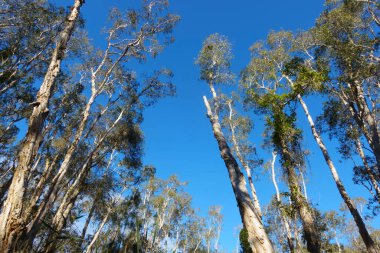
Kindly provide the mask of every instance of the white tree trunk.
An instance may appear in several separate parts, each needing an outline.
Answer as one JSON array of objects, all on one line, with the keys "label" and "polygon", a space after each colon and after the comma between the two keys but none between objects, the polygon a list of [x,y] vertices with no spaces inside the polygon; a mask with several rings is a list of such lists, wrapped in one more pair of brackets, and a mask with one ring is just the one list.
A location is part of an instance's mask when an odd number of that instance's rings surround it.
[{"label": "white tree trunk", "polygon": [[275,169],[275,163],[277,154],[274,152],[272,152],[271,174],[272,181],[276,191],[276,199],[279,205],[279,210],[281,218],[284,224],[286,234],[287,242],[290,252],[293,253],[295,249],[292,235],[290,227],[288,218],[285,214],[282,206],[282,202],[280,192],[277,183]]},{"label": "white tree trunk", "polygon": [[354,219],[357,226],[360,234],[367,248],[368,252],[379,252],[367,229],[363,220],[360,214],[351,199],[347,193],[345,188],[331,159],[326,147],[323,142],[321,137],[316,130],[313,120],[309,113],[308,108],[302,97],[298,94],[297,98],[301,104],[309,123],[313,136],[319,147],[329,168],[340,194],[347,206]]},{"label": "white tree trunk", "polygon": [[245,177],[240,170],[238,164],[233,156],[225,138],[221,130],[221,126],[219,122],[218,116],[213,113],[206,97],[203,97],[207,111],[207,115],[210,121],[215,138],[217,141],[222,158],[223,159],[227,169],[232,187],[234,192],[244,227],[247,229],[249,242],[253,251],[259,253],[269,253],[274,252],[273,247],[265,230],[261,220],[256,211],[254,205],[246,187]]},{"label": "white tree trunk", "polygon": [[261,208],[255,188],[253,182],[251,173],[251,169],[247,162],[245,160],[243,156],[240,151],[239,144],[236,137],[235,132],[235,128],[233,125],[232,121],[232,117],[233,111],[231,103],[229,103],[229,124],[231,133],[232,141],[234,146],[232,147],[235,149],[238,159],[245,170],[247,175],[248,181],[251,189],[251,193],[256,212],[260,217],[261,218],[262,217],[262,213]]}]

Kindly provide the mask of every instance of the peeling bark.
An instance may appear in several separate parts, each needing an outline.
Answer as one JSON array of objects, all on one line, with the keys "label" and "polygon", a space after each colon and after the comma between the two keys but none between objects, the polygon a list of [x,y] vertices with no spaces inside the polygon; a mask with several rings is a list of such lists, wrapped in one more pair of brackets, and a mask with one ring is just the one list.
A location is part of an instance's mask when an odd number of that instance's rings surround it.
[{"label": "peeling bark", "polygon": [[52,58],[43,82],[37,94],[36,102],[32,114],[29,119],[28,129],[25,137],[22,143],[18,157],[18,164],[15,170],[13,179],[5,202],[0,217],[0,251],[3,252],[17,251],[16,243],[16,239],[25,229],[26,221],[22,219],[25,201],[24,199],[28,182],[27,181],[31,169],[31,165],[37,153],[43,138],[42,131],[44,124],[49,112],[49,100],[52,95],[56,79],[60,71],[60,68],[68,42],[74,30],[75,24],[79,16],[79,12],[84,0],[75,0],[74,4],[68,17],[64,28],[60,35],[59,40],[53,53]]}]

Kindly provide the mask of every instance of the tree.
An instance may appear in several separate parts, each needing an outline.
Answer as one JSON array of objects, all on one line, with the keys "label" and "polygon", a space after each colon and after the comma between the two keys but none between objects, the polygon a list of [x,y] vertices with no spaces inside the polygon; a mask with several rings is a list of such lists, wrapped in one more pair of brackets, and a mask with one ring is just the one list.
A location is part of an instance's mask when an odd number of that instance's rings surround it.
[{"label": "tree", "polygon": [[54,88],[54,84],[59,73],[61,64],[67,44],[74,30],[76,22],[79,16],[79,12],[83,2],[82,0],[76,0],[70,13],[66,20],[66,24],[63,30],[60,34],[59,40],[53,52],[51,60],[43,82],[37,94],[37,98],[34,104],[33,111],[29,119],[29,123],[27,133],[19,152],[17,166],[14,173],[11,185],[10,185],[7,198],[3,206],[0,216],[0,249],[5,252],[8,252],[15,247],[15,241],[17,237],[18,230],[22,229],[23,223],[22,214],[28,175],[29,176],[31,164],[38,150],[43,138],[42,134],[42,130],[44,123],[49,111],[48,107],[51,94]]},{"label": "tree", "polygon": [[[58,79],[61,72],[60,66],[66,46],[75,27],[82,1],[75,1],[54,52],[48,72],[38,94],[34,111],[29,122],[29,129],[21,148],[14,174],[2,212],[2,223],[7,229],[2,230],[5,252],[13,249],[29,251],[34,247],[35,238],[47,251],[54,250],[54,244],[46,244],[50,241],[57,242],[54,238],[58,237],[68,224],[68,220],[77,207],[76,203],[84,197],[86,192],[86,181],[92,175],[98,177],[96,170],[108,170],[106,161],[111,159],[115,150],[118,155],[120,179],[132,174],[141,167],[142,135],[139,126],[142,120],[142,112],[145,107],[154,104],[158,98],[174,94],[174,85],[170,82],[171,72],[165,69],[155,71],[140,81],[134,72],[130,71],[127,65],[131,59],[144,60],[151,55],[156,56],[167,43],[172,29],[178,21],[179,17],[166,12],[168,1],[146,1],[141,8],[122,13],[115,9],[111,12],[111,25],[108,31],[107,46],[105,50],[98,50],[83,43],[79,62],[71,69],[70,78]],[[64,82],[75,83],[70,85]],[[47,225],[48,229],[42,228]]]},{"label": "tree", "polygon": [[335,183],[340,194],[349,208],[351,213],[355,220],[363,238],[370,251],[376,252],[376,248],[368,232],[361,216],[353,204],[342,182],[321,136],[317,131],[307,106],[302,97],[315,90],[320,90],[323,82],[327,80],[326,71],[323,69],[320,70],[311,63],[314,58],[310,58],[310,54],[307,47],[303,47],[307,44],[308,35],[302,34],[294,39],[290,33],[282,32],[270,34],[268,38],[268,51],[264,53],[260,52],[257,53],[274,67],[273,74],[276,74],[278,82],[277,85],[289,93],[282,94],[287,104],[292,100],[297,100],[300,104],[307,118],[314,138],[320,149],[329,168]]},{"label": "tree", "polygon": [[[368,144],[372,154],[375,158],[378,169],[380,165],[380,147],[379,126],[376,106],[379,102],[377,92],[379,85],[378,76],[379,66],[379,53],[377,49],[378,34],[374,30],[378,29],[378,20],[375,15],[379,10],[379,5],[371,1],[328,1],[324,14],[319,17],[315,27],[311,30],[313,37],[313,49],[315,49],[315,59],[323,64],[328,71],[329,79],[324,84],[328,92],[329,98],[331,103],[338,104],[343,111],[338,116],[349,115],[355,125],[354,129],[360,130],[360,136],[363,136]],[[350,124],[345,124],[343,128],[347,134],[350,132]]]},{"label": "tree", "polygon": [[257,252],[273,252],[273,248],[267,234],[263,228],[262,221],[247,190],[245,178],[238,165],[223,134],[219,120],[219,115],[220,105],[219,98],[214,87],[215,84],[221,84],[230,82],[232,75],[229,69],[231,57],[231,46],[227,39],[223,36],[216,34],[212,34],[205,41],[198,57],[197,62],[200,68],[201,75],[201,79],[207,82],[213,97],[213,107],[212,109],[206,97],[203,97],[207,111],[207,115],[210,121],[215,138],[217,141],[221,155],[228,171],[231,183],[239,209],[241,218],[245,228],[247,229],[249,241],[252,249]]},{"label": "tree", "polygon": [[310,252],[320,252],[320,233],[317,228],[314,214],[305,197],[301,192],[301,188],[298,181],[297,168],[300,170],[304,165],[304,153],[301,148],[302,135],[302,131],[295,126],[296,114],[294,104],[292,104],[292,94],[285,93],[287,88],[281,82],[283,81],[281,62],[286,59],[282,49],[290,44],[285,33],[273,34],[268,36],[268,44],[260,43],[256,43],[251,47],[252,55],[251,61],[242,74],[242,83],[247,97],[245,101],[250,105],[256,108],[258,112],[266,114],[266,122],[267,130],[270,140],[276,151],[280,156],[280,162],[284,170],[291,196],[291,200],[299,214],[303,227],[304,236],[307,242],[307,247]]}]

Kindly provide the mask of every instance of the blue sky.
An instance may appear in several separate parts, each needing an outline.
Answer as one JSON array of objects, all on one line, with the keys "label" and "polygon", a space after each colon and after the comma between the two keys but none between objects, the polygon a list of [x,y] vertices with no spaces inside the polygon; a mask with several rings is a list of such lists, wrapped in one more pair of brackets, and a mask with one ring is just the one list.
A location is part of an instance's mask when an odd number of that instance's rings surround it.
[{"label": "blue sky", "polygon": [[[203,95],[210,95],[206,84],[199,80],[199,71],[194,62],[204,40],[208,35],[216,32],[228,36],[233,46],[235,58],[232,63],[232,68],[237,74],[249,61],[249,46],[258,40],[264,40],[269,31],[282,29],[295,31],[310,28],[323,8],[323,0],[274,0],[270,1],[246,0],[171,0],[171,10],[183,18],[174,31],[175,43],[171,45],[156,59],[148,62],[144,69],[152,69],[164,66],[174,70],[174,82],[177,86],[177,93],[176,97],[163,99],[156,105],[146,111],[143,126],[145,137],[145,164],[151,164],[157,167],[158,175],[165,178],[172,174],[177,174],[180,179],[189,183],[187,189],[193,198],[193,205],[201,209],[204,215],[210,205],[223,205],[224,223],[220,241],[222,248],[227,252],[231,252],[235,246],[234,228],[241,223],[236,203],[224,164],[220,157],[216,142],[213,137],[210,124],[206,116],[202,99]],[[299,124],[304,127],[305,137],[304,146],[312,152],[309,158],[311,170],[308,170],[308,193],[311,200],[318,205],[321,210],[338,209],[341,200],[320,152],[312,138],[304,114],[299,115]],[[124,8],[141,0],[87,0],[83,8],[83,14],[89,34],[95,44],[102,44],[100,30],[104,26],[107,15],[106,9],[114,5]],[[339,163],[338,155],[334,152],[335,161],[342,178],[352,196],[359,196],[365,194],[361,188],[352,184],[352,164],[348,162]],[[259,174],[255,185],[262,205],[266,204],[275,192],[268,175]],[[256,116],[252,118],[256,126],[252,135],[252,140],[259,149],[259,156],[268,162],[270,155],[267,151],[261,150],[262,119]],[[307,102],[313,105],[310,109],[315,118],[320,111],[321,103],[320,98],[308,98]],[[54,1],[61,6],[72,5],[72,0]],[[331,153],[337,149],[325,138]]]}]

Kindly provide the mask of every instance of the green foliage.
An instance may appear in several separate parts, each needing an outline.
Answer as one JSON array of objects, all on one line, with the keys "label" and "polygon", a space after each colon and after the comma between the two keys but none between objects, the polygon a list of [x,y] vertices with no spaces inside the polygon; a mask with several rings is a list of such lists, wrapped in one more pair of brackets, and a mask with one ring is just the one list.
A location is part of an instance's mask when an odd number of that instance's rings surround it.
[{"label": "green foliage", "polygon": [[200,78],[208,83],[217,84],[231,84],[234,80],[234,76],[230,69],[230,62],[233,57],[231,50],[231,44],[225,36],[218,34],[212,34],[205,40],[198,56],[196,63],[199,67],[201,72]]},{"label": "green foliage", "polygon": [[252,250],[249,243],[248,238],[248,230],[247,232],[246,228],[242,228],[244,229],[241,229],[239,234],[240,246],[240,253],[251,253],[252,251]]}]

